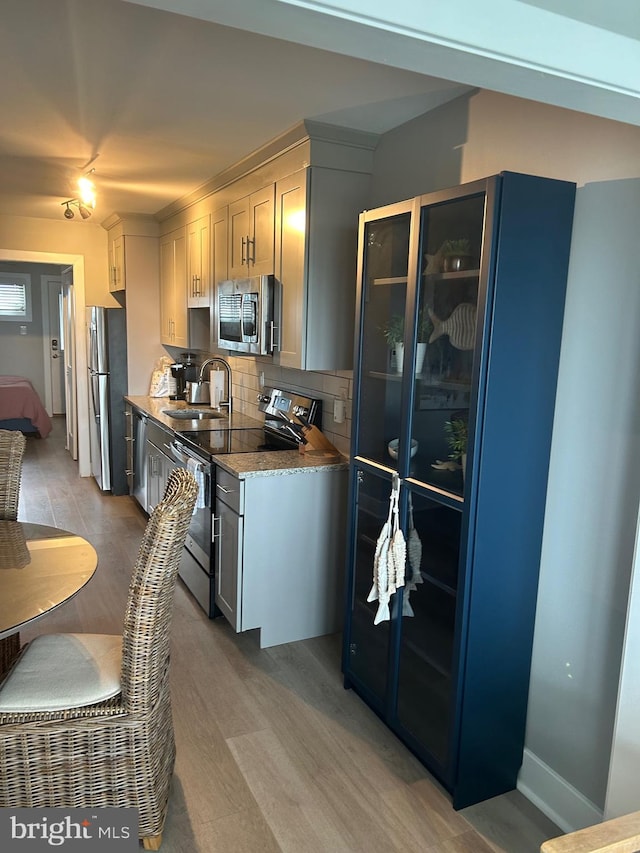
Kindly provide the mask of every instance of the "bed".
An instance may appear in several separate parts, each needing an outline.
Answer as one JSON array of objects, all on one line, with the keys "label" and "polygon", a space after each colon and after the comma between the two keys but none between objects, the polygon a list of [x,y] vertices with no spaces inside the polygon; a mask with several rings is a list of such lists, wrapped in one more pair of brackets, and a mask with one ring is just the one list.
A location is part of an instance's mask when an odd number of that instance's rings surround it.
[{"label": "bed", "polygon": [[42,438],[46,438],[52,430],[52,422],[31,382],[26,378],[18,376],[0,376],[0,429],[17,430],[27,434],[37,433]]}]

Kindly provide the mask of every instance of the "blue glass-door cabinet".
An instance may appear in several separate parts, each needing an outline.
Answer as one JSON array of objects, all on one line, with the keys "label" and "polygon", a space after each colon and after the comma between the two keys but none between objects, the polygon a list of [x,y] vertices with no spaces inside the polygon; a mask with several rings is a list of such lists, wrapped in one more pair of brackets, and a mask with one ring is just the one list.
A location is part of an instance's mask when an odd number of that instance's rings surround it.
[{"label": "blue glass-door cabinet", "polygon": [[[353,688],[409,747],[451,794],[457,809],[514,789],[522,758],[540,554],[575,191],[573,183],[507,172],[487,179],[363,213],[360,218],[347,600],[343,660],[345,686]],[[393,481],[399,485],[399,519],[407,546],[404,584],[391,597],[390,618],[374,624],[380,601],[370,601],[376,550],[387,518]]]}]

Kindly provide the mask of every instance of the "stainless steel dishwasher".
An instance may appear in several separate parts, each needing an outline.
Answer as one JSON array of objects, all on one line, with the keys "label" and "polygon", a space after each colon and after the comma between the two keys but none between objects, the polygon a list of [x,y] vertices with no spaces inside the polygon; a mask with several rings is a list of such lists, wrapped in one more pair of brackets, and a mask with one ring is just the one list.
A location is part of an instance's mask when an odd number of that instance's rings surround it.
[{"label": "stainless steel dishwasher", "polygon": [[132,495],[146,512],[147,509],[146,502],[146,436],[148,416],[136,408],[132,409],[134,445],[133,450],[133,484]]}]

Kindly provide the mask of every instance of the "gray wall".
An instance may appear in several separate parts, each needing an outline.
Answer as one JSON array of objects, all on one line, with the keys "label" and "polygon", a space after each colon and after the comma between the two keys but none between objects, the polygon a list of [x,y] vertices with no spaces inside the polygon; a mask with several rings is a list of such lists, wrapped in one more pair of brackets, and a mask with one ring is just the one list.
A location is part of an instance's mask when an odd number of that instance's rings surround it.
[{"label": "gray wall", "polygon": [[27,335],[19,335],[20,323],[0,320],[0,373],[4,375],[20,375],[29,378],[44,404],[45,398],[42,307],[41,275],[59,276],[62,268],[57,265],[50,265],[0,261],[0,272],[17,272],[29,274],[31,278],[32,310],[32,322],[27,324]]},{"label": "gray wall", "polygon": [[529,751],[600,809],[604,807],[626,613],[640,495],[640,398],[635,391],[640,370],[640,250],[637,239],[637,214],[640,207],[640,180],[591,183],[578,191],[557,401],[540,584],[527,740]]},{"label": "gray wall", "polygon": [[[525,759],[518,786],[565,830],[597,822],[604,809],[640,488],[640,408],[635,388],[640,367],[640,261],[637,236],[638,178],[640,171],[640,129],[493,93],[481,92],[460,98],[383,136],[376,152],[372,200],[378,205],[509,170],[572,180],[579,184],[569,278],[537,612]],[[640,810],[640,794],[635,794],[635,808]]]}]

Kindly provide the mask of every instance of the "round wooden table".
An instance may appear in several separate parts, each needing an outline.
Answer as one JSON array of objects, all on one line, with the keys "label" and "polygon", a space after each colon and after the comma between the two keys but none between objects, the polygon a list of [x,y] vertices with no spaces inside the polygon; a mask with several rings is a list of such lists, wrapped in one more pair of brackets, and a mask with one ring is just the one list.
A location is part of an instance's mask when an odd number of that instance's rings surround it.
[{"label": "round wooden table", "polygon": [[70,599],[92,578],[97,566],[97,553],[90,543],[78,535],[58,528],[17,521],[0,521],[0,640],[16,633],[20,628],[44,615]]}]

